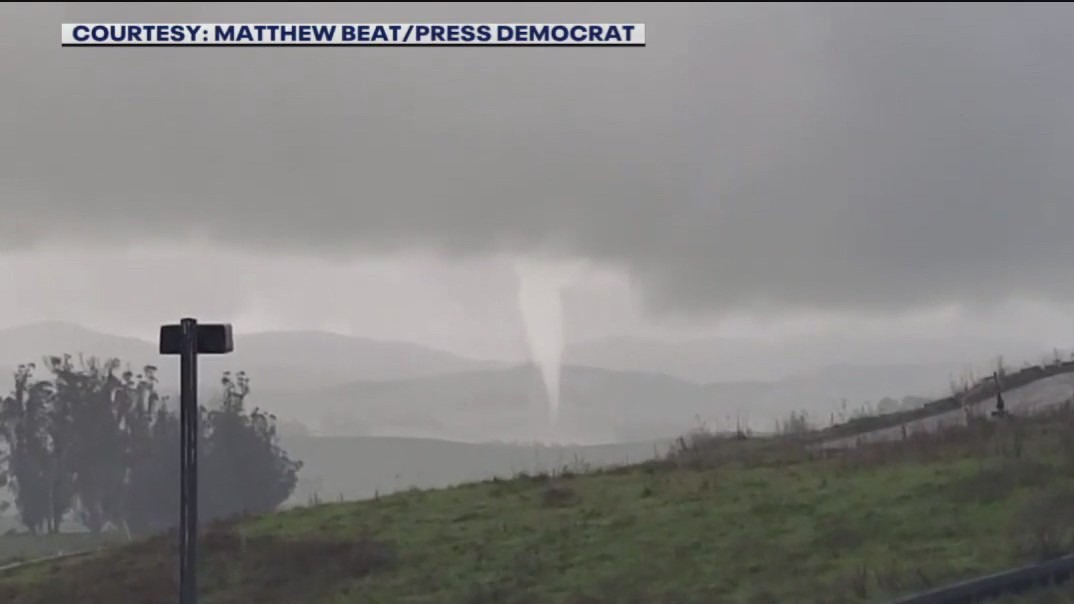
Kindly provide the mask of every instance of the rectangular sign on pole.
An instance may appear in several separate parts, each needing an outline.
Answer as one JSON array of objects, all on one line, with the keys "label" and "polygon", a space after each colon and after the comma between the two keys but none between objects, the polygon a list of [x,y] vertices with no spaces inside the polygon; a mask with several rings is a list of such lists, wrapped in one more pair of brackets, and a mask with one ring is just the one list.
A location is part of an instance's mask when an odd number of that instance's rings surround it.
[{"label": "rectangular sign on pole", "polygon": [[197,604],[198,508],[198,482],[197,459],[199,407],[197,401],[198,382],[197,369],[198,354],[224,354],[233,351],[233,342],[231,326],[226,324],[199,324],[195,319],[185,318],[177,325],[166,325],[161,328],[160,354],[180,355],[180,516],[179,520],[180,592],[180,604]]}]

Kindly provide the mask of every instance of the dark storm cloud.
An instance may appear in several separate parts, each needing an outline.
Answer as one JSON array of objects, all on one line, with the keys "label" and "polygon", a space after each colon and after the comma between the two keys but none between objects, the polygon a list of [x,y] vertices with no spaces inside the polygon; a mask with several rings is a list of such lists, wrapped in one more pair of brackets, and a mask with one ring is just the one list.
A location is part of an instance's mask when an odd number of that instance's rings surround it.
[{"label": "dark storm cloud", "polygon": [[[200,237],[216,244],[286,253],[352,254],[417,249],[455,255],[552,248],[628,269],[651,305],[678,310],[707,310],[769,304],[776,308],[893,309],[946,302],[978,302],[1013,295],[1065,298],[1074,291],[1074,203],[1070,195],[1074,170],[1074,44],[1065,28],[1074,10],[1064,6],[688,6],[246,7],[0,7],[0,128],[0,238],[8,249],[50,242],[118,244],[156,239]],[[59,47],[58,23],[72,21],[644,21],[650,46],[631,49],[103,49]]]}]

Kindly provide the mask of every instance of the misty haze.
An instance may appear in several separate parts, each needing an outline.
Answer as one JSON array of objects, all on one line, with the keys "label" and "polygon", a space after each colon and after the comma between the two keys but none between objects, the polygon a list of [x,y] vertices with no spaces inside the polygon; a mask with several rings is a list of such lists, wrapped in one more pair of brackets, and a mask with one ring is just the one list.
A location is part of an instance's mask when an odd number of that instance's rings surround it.
[{"label": "misty haze", "polygon": [[[475,603],[880,603],[1025,566],[1031,591],[1016,596],[998,579],[973,594],[1012,603],[1074,600],[1074,525],[1074,14],[1071,5],[706,4],[8,4],[0,6],[0,336],[0,582],[0,603],[179,603],[180,362],[159,351],[160,327],[187,317],[234,326],[234,352],[199,359],[199,601],[211,604]],[[287,23],[645,23],[644,47],[345,48],[63,48],[54,34],[62,23]]]}]

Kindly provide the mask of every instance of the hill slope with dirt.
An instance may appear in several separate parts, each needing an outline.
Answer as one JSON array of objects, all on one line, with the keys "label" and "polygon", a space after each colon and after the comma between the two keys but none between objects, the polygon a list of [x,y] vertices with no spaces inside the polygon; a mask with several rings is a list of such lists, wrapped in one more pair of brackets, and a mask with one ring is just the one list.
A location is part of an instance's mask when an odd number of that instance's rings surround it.
[{"label": "hill slope with dirt", "polygon": [[[1074,501],[1074,413],[1068,405],[1044,415],[999,422],[983,420],[939,432],[823,454],[802,438],[736,438],[700,433],[685,438],[667,460],[583,474],[561,473],[488,481],[439,490],[405,492],[361,502],[312,506],[205,528],[202,603],[329,604],[377,602],[449,603],[678,603],[871,602],[1066,551]],[[175,542],[162,535],[84,558],[24,567],[0,577],[0,601],[27,604],[74,601],[107,604],[160,604],[175,600]]]}]

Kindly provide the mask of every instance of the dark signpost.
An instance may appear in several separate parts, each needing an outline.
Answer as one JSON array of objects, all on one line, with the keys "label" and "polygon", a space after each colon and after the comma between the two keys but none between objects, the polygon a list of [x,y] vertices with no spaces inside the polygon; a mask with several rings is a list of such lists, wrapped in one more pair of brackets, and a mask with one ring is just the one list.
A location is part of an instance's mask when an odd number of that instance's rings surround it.
[{"label": "dark signpost", "polygon": [[196,604],[197,596],[196,568],[198,523],[197,510],[197,444],[199,408],[197,401],[197,354],[226,354],[233,350],[232,326],[225,324],[199,324],[195,319],[185,318],[178,324],[161,326],[160,339],[160,354],[180,356],[180,513],[179,539],[180,571],[180,604]]},{"label": "dark signpost", "polygon": [[992,414],[995,417],[1002,418],[1007,416],[1008,414],[1002,394],[1002,385],[998,371],[993,374],[996,391],[996,407]]}]

